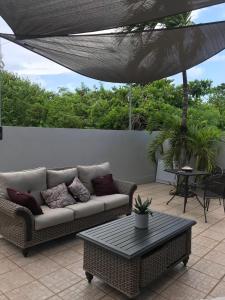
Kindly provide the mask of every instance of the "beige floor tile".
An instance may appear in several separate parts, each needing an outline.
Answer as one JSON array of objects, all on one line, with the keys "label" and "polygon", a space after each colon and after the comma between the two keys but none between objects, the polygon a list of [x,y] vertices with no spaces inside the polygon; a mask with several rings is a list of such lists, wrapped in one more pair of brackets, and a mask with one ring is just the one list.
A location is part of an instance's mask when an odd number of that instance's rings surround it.
[{"label": "beige floor tile", "polygon": [[29,264],[22,267],[24,270],[37,279],[53,272],[60,268],[60,266],[53,261],[46,257]]},{"label": "beige floor tile", "polygon": [[73,273],[66,269],[62,268],[54,272],[39,279],[39,281],[55,293],[58,293],[64,290],[81,281],[81,278]]},{"label": "beige floor tile", "polygon": [[7,241],[3,239],[0,239],[0,251],[1,255],[8,256],[18,253],[20,250],[21,252],[21,250],[12,244]]},{"label": "beige floor tile", "polygon": [[102,299],[105,295],[105,293],[93,284],[89,284],[86,280],[82,280],[82,281],[72,286],[59,294],[60,297],[65,300],[69,300],[74,299],[81,300],[85,299],[86,300],[95,300]]},{"label": "beige floor tile", "polygon": [[24,257],[22,253],[19,252],[19,253],[9,256],[8,258],[13,262],[20,267],[30,264],[37,261],[41,259],[44,259],[44,255],[43,257],[42,255],[35,253],[31,255],[30,253],[28,257]]},{"label": "beige floor tile", "polygon": [[[165,300],[165,298],[147,289],[142,289],[137,297],[135,297],[135,300]],[[110,294],[103,297],[102,299],[107,300],[126,300],[129,298],[119,292],[114,290],[114,291],[110,293]]]},{"label": "beige floor tile", "polygon": [[215,297],[225,297],[225,281],[221,281],[214,289],[210,294],[210,296]]},{"label": "beige floor tile", "polygon": [[224,222],[221,222],[217,223],[217,224],[210,227],[210,230],[220,233],[225,235],[225,224]]},{"label": "beige floor tile", "polygon": [[215,247],[215,250],[221,252],[225,254],[225,242],[221,242],[220,244]]},{"label": "beige floor tile", "polygon": [[78,262],[68,266],[66,268],[74,273],[84,279],[85,277],[86,279],[85,272],[83,269],[83,260],[82,260]]},{"label": "beige floor tile", "polygon": [[192,287],[185,285],[181,283],[174,283],[165,290],[162,292],[162,296],[169,300],[193,300],[202,299],[204,298],[206,294],[203,293],[192,288]]},{"label": "beige floor tile", "polygon": [[198,262],[198,261],[202,258],[193,254],[191,254],[189,258],[189,260],[187,264],[188,267],[191,267]]},{"label": "beige floor tile", "polygon": [[220,241],[225,240],[225,234],[216,232],[211,230],[212,229],[207,229],[207,230],[201,233],[200,236],[208,237],[209,238],[213,239],[217,241]]},{"label": "beige floor tile", "polygon": [[51,291],[41,284],[38,282],[36,281],[29,284],[23,286],[7,293],[6,294],[9,299],[14,300],[43,300],[47,299],[51,296],[53,296],[53,294]]},{"label": "beige floor tile", "polygon": [[211,248],[211,249],[215,247],[217,245],[218,245],[219,242],[214,240],[213,239],[202,236],[198,236],[194,238],[193,238],[192,242],[194,243],[192,244],[197,244],[202,246],[204,247]]},{"label": "beige floor tile", "polygon": [[[93,300],[95,299],[114,300],[123,300],[128,298],[95,277],[90,285],[87,283],[83,269],[83,241],[75,237],[75,235],[38,246],[33,250],[28,258],[24,258],[19,249],[0,237],[0,300],[6,300],[6,296],[11,296],[7,299],[21,300],[40,299],[56,300],[65,299]],[[167,206],[166,201],[170,198],[169,191],[174,187],[156,183],[139,186],[136,197],[138,193],[144,197],[153,197],[153,209],[159,211],[190,219],[196,220],[198,224],[193,227],[193,250],[186,270],[181,264],[160,278],[146,289],[145,288],[137,299],[144,300],[199,300],[204,298],[211,299],[224,294],[223,287],[225,283],[225,275],[220,282],[213,291],[208,289],[224,274],[225,264],[225,253],[223,249],[225,242],[225,216],[221,208],[218,203],[212,202],[208,215],[209,223],[204,223],[203,210],[194,199],[189,199],[187,206],[187,213],[183,215],[183,198],[177,197]],[[211,294],[207,296],[206,292],[207,289]],[[34,277],[39,279],[37,283]],[[7,293],[4,296],[1,291]],[[24,270],[30,273],[23,273]],[[53,296],[52,293],[59,293]],[[2,276],[1,272],[6,272]]]},{"label": "beige floor tile", "polygon": [[108,296],[109,300],[113,299],[114,300],[127,300],[128,298],[128,297],[118,291],[115,290],[113,291],[109,294],[106,296],[106,300]]},{"label": "beige floor tile", "polygon": [[34,280],[30,275],[26,273],[22,270],[18,268],[14,270],[1,275],[0,276],[0,292],[1,290],[4,294],[5,293],[21,286],[29,283],[33,281]]},{"label": "beige floor tile", "polygon": [[201,257],[207,254],[211,249],[212,248],[208,248],[206,247],[195,243],[195,245],[193,242],[192,247],[192,253],[197,256]]},{"label": "beige floor tile", "polygon": [[65,267],[72,264],[77,262],[81,260],[83,260],[83,256],[79,253],[74,251],[71,249],[66,249],[66,250],[62,252],[59,252],[56,254],[49,257],[58,264],[62,266],[63,267]]},{"label": "beige floor tile", "polygon": [[13,270],[18,268],[19,267],[8,259],[6,258],[4,258],[0,260],[0,275]]},{"label": "beige floor tile", "polygon": [[183,275],[178,279],[178,281],[193,288],[206,294],[210,292],[215,286],[218,282],[218,280],[211,277],[207,275],[193,269],[190,269]]},{"label": "beige floor tile", "polygon": [[204,258],[211,261],[222,265],[225,266],[225,254],[221,252],[217,251],[213,249],[213,250],[208,253]]},{"label": "beige floor tile", "polygon": [[53,242],[46,245],[44,245],[46,244],[40,245],[40,249],[37,248],[38,253],[45,256],[52,256],[60,252],[62,252],[68,249],[70,247],[66,244],[62,244],[62,242],[56,243]]},{"label": "beige floor tile", "polygon": [[75,246],[71,249],[74,249],[72,250],[78,253],[79,254],[83,255],[84,248],[83,245],[79,245]]},{"label": "beige floor tile", "polygon": [[194,269],[210,276],[216,279],[221,279],[225,274],[225,266],[220,265],[211,261],[204,259],[202,259],[192,267]]}]

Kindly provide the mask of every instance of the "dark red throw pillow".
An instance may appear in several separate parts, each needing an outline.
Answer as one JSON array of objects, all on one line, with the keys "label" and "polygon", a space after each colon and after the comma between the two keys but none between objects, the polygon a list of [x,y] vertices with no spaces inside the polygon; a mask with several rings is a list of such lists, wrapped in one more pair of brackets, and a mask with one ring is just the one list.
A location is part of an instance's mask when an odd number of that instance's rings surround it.
[{"label": "dark red throw pillow", "polygon": [[113,180],[112,174],[108,174],[108,175],[98,177],[92,180],[93,188],[96,196],[101,196],[114,194],[118,193],[118,190]]},{"label": "dark red throw pillow", "polygon": [[29,209],[32,213],[34,215],[39,215],[43,214],[43,212],[40,206],[32,195],[28,193],[24,192],[20,192],[10,188],[7,188],[7,191],[9,198],[12,202],[25,207]]}]

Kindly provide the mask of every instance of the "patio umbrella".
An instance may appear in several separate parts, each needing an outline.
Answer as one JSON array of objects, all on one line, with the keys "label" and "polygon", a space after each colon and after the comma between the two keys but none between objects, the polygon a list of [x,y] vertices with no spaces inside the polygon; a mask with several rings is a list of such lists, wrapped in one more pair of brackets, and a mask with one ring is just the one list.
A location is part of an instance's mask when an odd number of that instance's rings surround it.
[{"label": "patio umbrella", "polygon": [[74,35],[50,37],[18,39],[16,36],[7,34],[0,34],[0,36],[21,46],[45,57],[83,75],[96,79],[104,81],[124,83],[135,83],[144,84],[179,73],[192,67],[206,60],[225,49],[225,21],[223,22],[218,22],[171,29],[160,29],[131,33],[119,33],[79,35]]},{"label": "patio umbrella", "polygon": [[224,0],[66,0],[4,0],[0,0],[0,14],[10,26],[15,34],[24,38],[35,36],[51,36],[90,32],[112,28],[116,28],[151,21],[189,11],[225,2]]}]

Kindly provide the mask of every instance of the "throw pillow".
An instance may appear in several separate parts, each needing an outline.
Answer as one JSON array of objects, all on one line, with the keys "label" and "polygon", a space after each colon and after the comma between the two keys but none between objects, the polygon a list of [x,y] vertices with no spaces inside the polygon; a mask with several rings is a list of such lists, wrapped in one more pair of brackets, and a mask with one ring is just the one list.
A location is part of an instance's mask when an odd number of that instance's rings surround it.
[{"label": "throw pillow", "polygon": [[24,192],[20,192],[10,188],[7,188],[7,191],[9,198],[12,202],[27,208],[31,211],[33,215],[39,215],[43,214],[43,212],[40,206],[33,196],[31,194]]},{"label": "throw pillow", "polygon": [[90,200],[90,194],[88,190],[81,182],[78,178],[79,177],[76,177],[73,182],[68,188],[70,192],[74,197],[79,199],[82,202],[86,202]]},{"label": "throw pillow", "polygon": [[92,180],[92,182],[94,190],[96,196],[101,196],[110,195],[114,194],[119,193],[117,188],[113,180],[113,178],[112,174],[106,174],[108,175],[98,177]]},{"label": "throw pillow", "polygon": [[77,168],[78,172],[78,176],[80,180],[85,186],[89,191],[92,195],[94,192],[93,186],[92,184],[92,180],[97,177],[106,175],[111,173],[110,166],[111,165],[107,162],[99,165],[83,166],[78,166]]},{"label": "throw pillow", "polygon": [[49,207],[53,209],[57,208],[61,208],[65,207],[69,205],[72,205],[76,203],[75,199],[70,195],[65,184],[66,183],[63,183],[59,185],[50,189],[41,192],[42,196]]}]

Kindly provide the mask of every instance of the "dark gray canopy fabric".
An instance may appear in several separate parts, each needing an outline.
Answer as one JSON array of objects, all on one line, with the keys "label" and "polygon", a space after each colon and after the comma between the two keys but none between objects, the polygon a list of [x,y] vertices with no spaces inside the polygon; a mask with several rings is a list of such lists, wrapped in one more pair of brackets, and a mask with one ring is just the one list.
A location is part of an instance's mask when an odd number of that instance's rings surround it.
[{"label": "dark gray canopy fabric", "polygon": [[96,31],[124,26],[154,20],[184,12],[190,11],[208,6],[224,3],[225,0],[65,0],[0,0],[0,14],[12,29],[15,35],[27,38],[33,36],[49,36],[64,35]]},{"label": "dark gray canopy fabric", "polygon": [[126,34],[122,33],[118,33],[99,35],[77,35],[53,37],[48,37],[32,39],[16,39],[14,35],[0,34],[0,36],[54,61],[74,71],[86,76],[103,81],[127,83],[146,83],[179,73],[196,65],[213,56],[225,48],[225,22],[218,22],[173,29],[165,29]]}]

